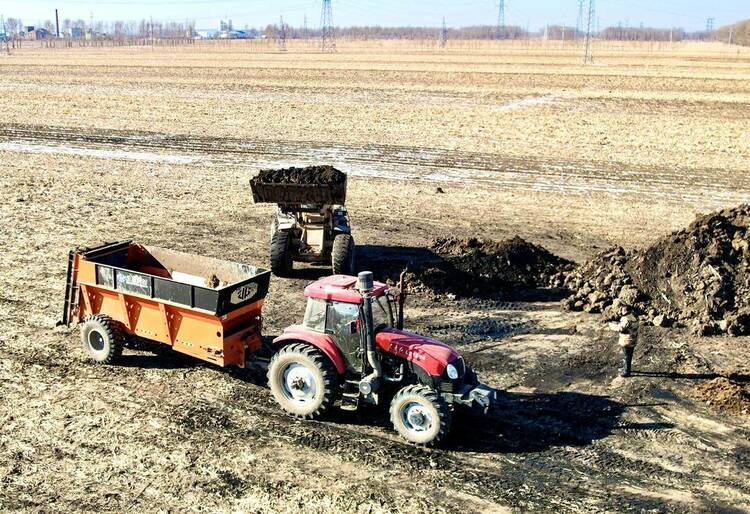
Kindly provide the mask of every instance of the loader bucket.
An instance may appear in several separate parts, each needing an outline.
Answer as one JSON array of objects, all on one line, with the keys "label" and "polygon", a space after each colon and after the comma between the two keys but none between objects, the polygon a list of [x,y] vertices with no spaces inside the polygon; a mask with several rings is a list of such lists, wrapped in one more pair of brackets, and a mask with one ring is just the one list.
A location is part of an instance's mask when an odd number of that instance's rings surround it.
[{"label": "loader bucket", "polygon": [[289,168],[277,170],[263,170],[250,181],[253,198],[255,203],[273,203],[285,205],[314,204],[344,205],[346,199],[347,175],[329,166],[317,166],[305,168]]}]

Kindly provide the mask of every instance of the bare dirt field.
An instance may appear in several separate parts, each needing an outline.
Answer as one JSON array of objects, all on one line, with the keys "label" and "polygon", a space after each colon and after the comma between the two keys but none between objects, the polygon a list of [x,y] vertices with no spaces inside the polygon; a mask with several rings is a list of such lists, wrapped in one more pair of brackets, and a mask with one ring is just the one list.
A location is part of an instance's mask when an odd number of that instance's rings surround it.
[{"label": "bare dirt field", "polygon": [[[86,361],[76,330],[54,326],[61,314],[67,252],[76,246],[125,239],[265,266],[272,206],[252,204],[248,181],[259,168],[328,163],[350,174],[348,205],[362,264],[389,262],[444,236],[502,239],[518,235],[579,263],[612,244],[639,247],[688,224],[696,214],[749,201],[750,190],[750,51],[718,45],[599,47],[594,66],[582,67],[578,49],[548,45],[453,43],[443,52],[431,44],[341,43],[337,55],[322,55],[291,46],[288,53],[265,53],[240,45],[192,45],[184,48],[28,49],[0,58],[0,374],[0,510],[9,511],[410,512],[414,511],[477,512],[750,512],[750,413],[715,401],[725,379],[742,384],[749,381],[748,337],[696,337],[681,329],[643,327],[631,379],[617,378],[617,340],[596,315],[563,312],[557,299],[410,297],[406,324],[458,347],[485,382],[500,389],[500,402],[487,418],[460,421],[446,446],[430,451],[405,444],[392,432],[382,412],[340,413],[325,422],[297,422],[281,414],[261,378],[224,370],[148,346],[129,348],[121,366],[97,366]],[[303,316],[303,286],[328,270],[305,266],[294,279],[273,279],[264,310],[266,334],[274,335]]]}]

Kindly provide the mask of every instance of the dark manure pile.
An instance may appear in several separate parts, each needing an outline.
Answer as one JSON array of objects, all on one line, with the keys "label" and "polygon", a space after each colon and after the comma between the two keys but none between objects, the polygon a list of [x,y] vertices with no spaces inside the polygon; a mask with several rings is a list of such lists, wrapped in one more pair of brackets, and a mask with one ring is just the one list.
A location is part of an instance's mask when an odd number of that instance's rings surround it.
[{"label": "dark manure pile", "polygon": [[575,293],[563,302],[563,306],[569,309],[603,314],[609,320],[630,313],[659,326],[676,324],[690,327],[698,335],[708,335],[724,333],[737,336],[750,334],[750,209],[750,205],[743,205],[699,217],[687,228],[668,235],[646,249],[628,252],[618,247],[603,252],[567,276],[565,285]]},{"label": "dark manure pile", "polygon": [[411,252],[409,260],[401,260],[395,255],[371,261],[372,266],[381,278],[397,281],[401,269],[406,268],[410,292],[461,297],[508,298],[529,290],[552,288],[562,286],[566,271],[572,270],[573,263],[557,256],[542,247],[526,241],[519,237],[510,239],[498,241],[473,238],[442,238],[434,240],[429,248],[419,252]]}]

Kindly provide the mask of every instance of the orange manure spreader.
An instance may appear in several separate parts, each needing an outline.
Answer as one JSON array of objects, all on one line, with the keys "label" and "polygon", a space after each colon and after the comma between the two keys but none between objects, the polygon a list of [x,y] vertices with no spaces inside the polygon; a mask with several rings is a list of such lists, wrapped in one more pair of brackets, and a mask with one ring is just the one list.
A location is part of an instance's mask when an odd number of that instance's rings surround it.
[{"label": "orange manure spreader", "polygon": [[261,345],[262,306],[269,287],[270,272],[252,266],[128,242],[120,242],[71,252],[69,258],[63,320],[66,325],[82,323],[81,332],[84,349],[96,362],[111,363],[121,354],[126,336],[131,335],[167,344],[177,351],[220,365],[245,367],[247,361]]}]

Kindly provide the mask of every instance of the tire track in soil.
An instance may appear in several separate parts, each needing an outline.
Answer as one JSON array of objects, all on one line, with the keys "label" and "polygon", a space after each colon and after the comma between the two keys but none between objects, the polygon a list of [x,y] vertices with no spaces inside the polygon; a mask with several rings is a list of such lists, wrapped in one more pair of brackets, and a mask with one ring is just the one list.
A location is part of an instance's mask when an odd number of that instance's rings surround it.
[{"label": "tire track in soil", "polygon": [[[680,488],[705,497],[700,481],[691,474],[675,472],[649,462],[624,456],[614,451],[602,440],[592,441],[580,430],[605,431],[612,420],[612,428],[627,430],[627,440],[640,431],[618,421],[619,413],[610,414],[611,421],[602,420],[598,406],[584,412],[568,412],[565,404],[547,403],[532,415],[501,410],[494,412],[485,421],[473,420],[470,425],[456,427],[471,430],[469,438],[456,434],[448,449],[425,449],[405,443],[389,432],[383,420],[376,417],[374,427],[351,424],[352,415],[342,414],[332,421],[316,422],[295,420],[282,413],[272,404],[267,390],[246,381],[247,377],[235,371],[215,370],[217,382],[232,382],[233,386],[226,395],[196,399],[180,388],[192,389],[194,384],[172,382],[166,398],[185,400],[163,404],[157,413],[168,424],[173,424],[188,439],[195,438],[196,447],[203,447],[206,440],[214,440],[217,433],[228,433],[251,444],[297,446],[337,457],[347,461],[387,470],[396,470],[407,476],[419,475],[438,487],[448,487],[521,510],[574,512],[587,511],[641,512],[645,511],[678,512],[685,507],[664,500],[619,494],[618,486],[624,485],[649,490]],[[30,356],[20,352],[4,356],[22,363],[41,365],[62,379],[73,368],[80,368],[80,362],[71,356],[59,359],[57,350],[49,349],[42,355]],[[718,484],[748,494],[747,486],[740,479],[716,478]],[[119,384],[109,368],[86,366],[90,380],[101,374]],[[124,368],[115,374],[129,379],[122,386],[128,385],[134,369]],[[517,451],[527,440],[539,442],[538,447]],[[736,460],[746,464],[744,459],[738,455]],[[257,418],[248,424],[248,417]]]},{"label": "tire track in soil", "polygon": [[51,146],[46,151],[78,149],[98,149],[104,151],[148,150],[167,160],[185,160],[187,165],[202,167],[225,167],[242,168],[253,171],[261,168],[319,163],[333,163],[354,176],[480,185],[494,189],[518,191],[551,192],[562,194],[596,194],[652,196],[666,202],[690,202],[702,205],[740,203],[750,194],[750,177],[721,169],[704,170],[650,167],[575,161],[546,160],[539,158],[521,158],[477,152],[463,152],[434,148],[416,148],[393,145],[325,145],[318,142],[302,142],[218,138],[194,135],[170,135],[146,132],[104,130],[88,131],[72,128],[11,124],[0,124],[0,143],[5,143],[9,150],[35,152],[32,147],[23,150],[22,144]]},{"label": "tire track in soil", "polygon": [[[693,482],[688,475],[670,472],[648,462],[627,459],[600,445],[589,445],[583,459],[579,449],[562,446],[563,439],[574,446],[585,443],[573,432],[560,435],[560,446],[551,446],[540,452],[519,453],[507,452],[502,447],[502,432],[519,431],[512,437],[523,438],[530,436],[527,432],[512,427],[513,421],[501,420],[496,413],[480,431],[472,433],[472,437],[478,437],[486,447],[482,453],[468,452],[446,449],[425,449],[405,443],[388,433],[374,433],[372,428],[361,429],[342,420],[331,422],[295,421],[271,406],[263,407],[265,392],[246,384],[237,385],[230,401],[213,403],[212,405],[227,405],[239,417],[251,413],[261,415],[262,424],[253,426],[240,422],[232,422],[229,428],[237,429],[243,440],[254,440],[262,444],[277,444],[281,441],[309,449],[335,455],[343,460],[386,469],[395,469],[407,474],[429,471],[436,473],[435,484],[454,488],[488,500],[520,509],[578,512],[586,501],[588,511],[641,512],[651,510],[662,512],[678,512],[678,507],[656,499],[628,497],[626,502],[615,490],[616,484],[630,484],[643,487],[662,486],[666,489],[678,482],[682,487]],[[223,429],[228,427],[225,414],[216,414],[216,418]],[[189,422],[191,431],[199,426],[211,431],[214,427]],[[173,418],[185,420],[185,410],[181,407],[175,410],[183,415]],[[648,484],[643,483],[643,469],[648,469]],[[381,421],[379,430],[387,430]],[[536,427],[541,434],[545,427]]]}]

